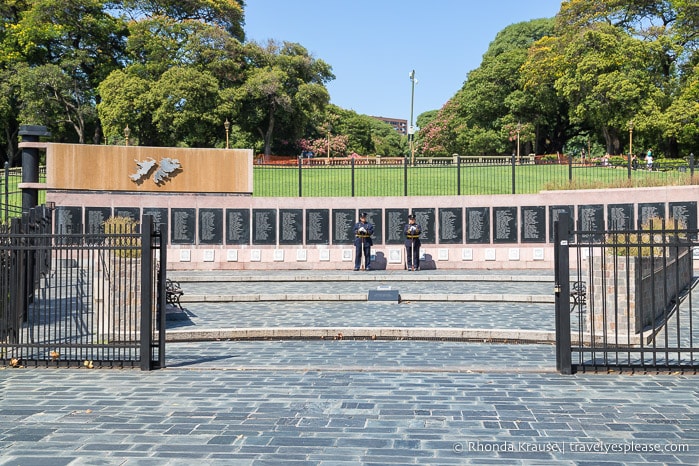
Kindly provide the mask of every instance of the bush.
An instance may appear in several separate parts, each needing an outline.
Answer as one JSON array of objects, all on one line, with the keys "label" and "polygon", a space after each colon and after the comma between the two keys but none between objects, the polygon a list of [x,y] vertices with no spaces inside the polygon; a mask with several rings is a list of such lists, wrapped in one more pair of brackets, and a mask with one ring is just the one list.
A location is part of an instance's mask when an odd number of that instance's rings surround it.
[{"label": "bush", "polygon": [[612,255],[621,256],[661,257],[663,254],[663,250],[668,244],[674,240],[687,237],[687,234],[679,231],[687,228],[682,222],[677,222],[671,218],[666,225],[663,219],[658,217],[652,217],[642,224],[639,232],[619,233],[614,233],[608,234],[606,244],[613,247],[607,248],[607,252]]}]

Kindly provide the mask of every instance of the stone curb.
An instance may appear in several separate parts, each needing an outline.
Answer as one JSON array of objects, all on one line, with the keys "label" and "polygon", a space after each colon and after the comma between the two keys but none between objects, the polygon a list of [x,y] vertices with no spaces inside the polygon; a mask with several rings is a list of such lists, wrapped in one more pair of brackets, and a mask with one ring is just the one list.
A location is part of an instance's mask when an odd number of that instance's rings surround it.
[{"label": "stone curb", "polygon": [[391,340],[397,339],[412,340],[453,340],[487,342],[496,341],[507,343],[538,344],[555,344],[555,331],[522,330],[518,329],[476,329],[454,328],[398,327],[278,327],[276,328],[241,328],[219,329],[185,330],[167,330],[166,335],[166,342],[214,341],[219,340],[293,339],[329,339],[333,340],[352,339]]},{"label": "stone curb", "polygon": [[[332,302],[341,301],[367,301],[368,293],[325,294],[318,293],[314,294],[273,294],[206,295],[197,294],[183,295],[180,299],[181,303],[196,303],[207,302],[211,303],[242,302],[266,302],[275,301],[296,302],[311,301],[315,302],[324,301]],[[505,302],[550,304],[555,302],[555,295],[516,295],[494,294],[448,294],[426,293],[405,293],[400,295],[400,301],[405,302]]]}]

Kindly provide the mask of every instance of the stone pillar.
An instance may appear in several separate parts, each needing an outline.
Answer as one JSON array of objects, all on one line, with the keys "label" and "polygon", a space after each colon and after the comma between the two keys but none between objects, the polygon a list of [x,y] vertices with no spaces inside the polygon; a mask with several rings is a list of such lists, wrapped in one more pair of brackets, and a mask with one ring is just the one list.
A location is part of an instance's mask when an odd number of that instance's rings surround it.
[{"label": "stone pillar", "polygon": [[[39,149],[35,147],[24,147],[22,150],[22,183],[34,184],[39,182]],[[22,125],[19,130],[19,134],[22,138],[22,143],[34,143],[39,141],[39,137],[46,137],[51,135],[44,126]],[[38,206],[38,189],[35,187],[22,187],[22,212],[27,213],[31,208]]]}]

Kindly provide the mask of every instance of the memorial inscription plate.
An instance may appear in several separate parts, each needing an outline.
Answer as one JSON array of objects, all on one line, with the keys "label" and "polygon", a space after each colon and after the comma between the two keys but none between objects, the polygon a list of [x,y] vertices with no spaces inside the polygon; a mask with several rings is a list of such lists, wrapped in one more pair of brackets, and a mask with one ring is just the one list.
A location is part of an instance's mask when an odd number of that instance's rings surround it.
[{"label": "memorial inscription plate", "polygon": [[423,244],[436,244],[436,234],[435,230],[436,220],[435,208],[417,208],[412,210],[412,213],[416,216],[416,221],[422,228],[420,239]]},{"label": "memorial inscription plate", "polygon": [[173,208],[171,211],[171,244],[195,244],[196,220],[196,209],[192,208]]},{"label": "memorial inscription plate", "polygon": [[463,244],[463,208],[438,208],[439,226],[439,244]]},{"label": "memorial inscription plate", "polygon": [[333,244],[343,245],[344,244],[353,244],[354,239],[353,228],[356,221],[357,212],[353,209],[332,209],[332,240]]},{"label": "memorial inscription plate", "polygon": [[306,209],[306,244],[313,245],[325,245],[329,244],[329,209]]},{"label": "memorial inscription plate", "polygon": [[107,207],[85,207],[84,212],[84,217],[85,233],[92,234],[100,234],[104,232],[104,222],[111,217],[111,208]]},{"label": "memorial inscription plate", "polygon": [[481,244],[490,244],[490,207],[481,207],[479,208],[466,208],[465,214],[466,216],[466,243]]},{"label": "memorial inscription plate", "polygon": [[276,215],[277,213],[275,209],[253,209],[252,214],[252,224],[253,244],[258,245],[272,245],[276,244]]},{"label": "memorial inscription plate", "polygon": [[141,220],[140,215],[140,207],[114,207],[114,217],[119,217],[130,218],[140,223]]},{"label": "memorial inscription plate", "polygon": [[493,243],[517,243],[517,207],[493,207]]},{"label": "memorial inscription plate", "polygon": [[587,233],[581,235],[581,240],[586,242],[595,241],[601,241],[605,233],[604,212],[604,205],[578,205],[578,211],[577,230],[587,232]]},{"label": "memorial inscription plate", "polygon": [[660,218],[661,219],[665,219],[665,203],[638,203],[638,226],[640,229],[642,225],[646,223],[653,217],[655,223],[661,222]]},{"label": "memorial inscription plate", "polygon": [[555,222],[558,221],[561,214],[566,213],[569,215],[569,229],[573,231],[574,225],[573,206],[569,205],[559,205],[557,206],[550,206],[549,209],[549,240],[552,244],[554,242],[554,238]]},{"label": "memorial inscription plate", "polygon": [[[374,228],[374,235],[372,235],[372,239],[374,244],[382,244],[383,240],[383,230],[382,213],[382,209],[360,209],[359,212],[367,212],[367,221],[373,224]],[[357,222],[358,218],[354,221]]]},{"label": "memorial inscription plate", "polygon": [[168,208],[151,208],[147,207],[143,209],[143,215],[151,215],[153,218],[153,223],[156,231],[168,232]]},{"label": "memorial inscription plate", "polygon": [[249,209],[226,209],[226,244],[237,245],[246,245],[250,244],[250,213]]},{"label": "memorial inscription plate", "polygon": [[546,212],[544,206],[521,206],[521,243],[546,243]]},{"label": "memorial inscription plate", "polygon": [[607,205],[607,218],[608,230],[614,231],[628,230],[634,228],[634,205],[630,203],[624,204],[611,204]]},{"label": "memorial inscription plate", "polygon": [[386,229],[385,244],[403,244],[405,239],[403,233],[403,229],[408,221],[408,216],[409,212],[408,209],[385,209],[385,221]]},{"label": "memorial inscription plate", "polygon": [[58,234],[78,234],[82,233],[82,208],[77,206],[60,206],[56,208],[55,215],[55,232]]},{"label": "memorial inscription plate", "polygon": [[279,209],[279,244],[290,245],[298,245],[302,244],[303,236],[303,213],[302,209]]},{"label": "memorial inscription plate", "polygon": [[199,226],[198,230],[199,236],[199,244],[215,245],[219,245],[223,243],[223,209],[217,208],[200,208],[198,212],[199,214]]},{"label": "memorial inscription plate", "polygon": [[[678,224],[678,228],[683,228],[691,230],[697,230],[697,201],[688,201],[686,202],[669,202],[669,212],[671,220],[676,220]],[[674,223],[668,227],[675,228]]]}]

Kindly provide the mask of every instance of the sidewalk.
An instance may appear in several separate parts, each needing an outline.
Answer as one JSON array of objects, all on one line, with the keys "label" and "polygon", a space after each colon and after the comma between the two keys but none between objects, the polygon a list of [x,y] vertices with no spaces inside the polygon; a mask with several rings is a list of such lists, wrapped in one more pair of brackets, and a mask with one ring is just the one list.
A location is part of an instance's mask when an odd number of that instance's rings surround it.
[{"label": "sidewalk", "polygon": [[[0,465],[288,465],[424,464],[445,465],[478,464],[594,464],[617,465],[696,464],[699,451],[699,397],[696,375],[656,375],[580,374],[566,377],[555,372],[555,347],[551,344],[481,343],[470,341],[352,339],[342,338],[314,339],[176,342],[167,344],[167,368],[151,372],[132,370],[0,369]],[[186,302],[187,319],[167,333],[193,326],[203,331],[244,325],[280,329],[292,324],[313,329],[320,324],[455,329],[467,322],[475,328],[503,328],[509,331],[553,331],[553,304],[470,301],[453,302],[423,301],[379,305],[365,300],[338,302],[286,302]],[[186,295],[236,295],[228,288],[239,282],[221,279],[218,287],[180,275]],[[506,294],[513,282],[498,274],[495,290],[480,289],[494,284],[478,281],[468,282],[469,292]],[[450,294],[462,284],[453,278],[417,294]],[[419,271],[420,280],[392,280],[402,293],[416,290],[429,276]],[[286,287],[283,273],[263,284],[265,293],[282,292],[272,281]],[[361,291],[377,286],[368,277],[382,272],[368,272],[356,283]],[[533,296],[550,286],[531,282]],[[334,292],[315,285],[314,293]]]}]

